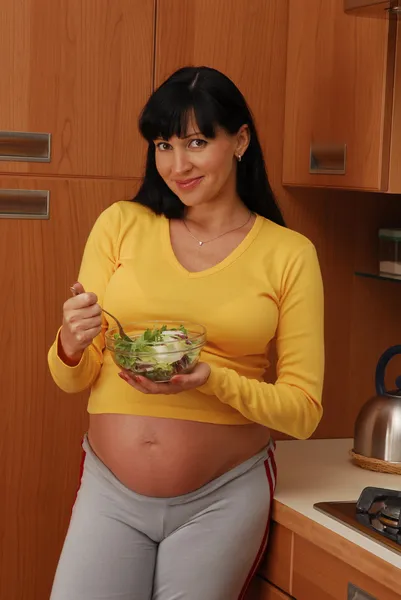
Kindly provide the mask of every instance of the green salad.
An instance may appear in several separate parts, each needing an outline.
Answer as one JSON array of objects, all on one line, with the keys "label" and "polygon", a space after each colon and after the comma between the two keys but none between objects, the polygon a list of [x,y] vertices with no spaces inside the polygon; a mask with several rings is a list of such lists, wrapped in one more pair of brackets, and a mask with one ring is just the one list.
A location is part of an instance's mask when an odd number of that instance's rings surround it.
[{"label": "green salad", "polygon": [[154,381],[168,381],[173,376],[180,373],[188,372],[199,356],[201,347],[198,342],[190,339],[187,329],[182,326],[176,329],[164,325],[158,329],[146,329],[141,335],[133,337],[130,341],[120,337],[118,333],[114,337],[115,360],[121,367],[136,374],[144,376]]}]

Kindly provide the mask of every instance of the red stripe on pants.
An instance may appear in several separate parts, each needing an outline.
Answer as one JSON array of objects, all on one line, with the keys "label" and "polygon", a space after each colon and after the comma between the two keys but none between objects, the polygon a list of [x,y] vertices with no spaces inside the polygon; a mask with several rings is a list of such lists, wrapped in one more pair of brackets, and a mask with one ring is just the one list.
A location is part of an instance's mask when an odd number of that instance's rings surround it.
[{"label": "red stripe on pants", "polygon": [[269,486],[270,496],[270,502],[269,513],[267,523],[260,548],[246,580],[238,598],[238,600],[243,600],[250,584],[255,574],[260,563],[267,545],[269,532],[274,493],[276,481],[276,476],[277,470],[273,451],[269,448],[268,454],[268,458],[264,463]]}]

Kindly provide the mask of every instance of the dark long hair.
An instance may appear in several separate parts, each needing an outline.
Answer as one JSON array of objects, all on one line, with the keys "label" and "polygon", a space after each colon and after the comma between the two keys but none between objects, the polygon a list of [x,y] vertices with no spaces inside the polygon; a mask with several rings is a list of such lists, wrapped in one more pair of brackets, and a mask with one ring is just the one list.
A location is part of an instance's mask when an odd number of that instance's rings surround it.
[{"label": "dark long hair", "polygon": [[283,217],[275,199],[269,183],[262,151],[251,112],[241,92],[229,78],[217,70],[206,67],[185,67],[175,72],[151,95],[140,116],[139,127],[141,134],[148,142],[148,147],[145,176],[139,191],[133,200],[151,208],[157,214],[163,214],[168,218],[182,218],[185,213],[185,206],[163,181],[156,168],[154,140],[159,138],[168,141],[172,136],[182,137],[186,135],[188,122],[193,114],[203,136],[214,139],[218,125],[231,135],[235,135],[244,124],[248,125],[250,134],[250,144],[237,167],[237,193],[245,205],[252,211],[281,225],[285,225]]}]

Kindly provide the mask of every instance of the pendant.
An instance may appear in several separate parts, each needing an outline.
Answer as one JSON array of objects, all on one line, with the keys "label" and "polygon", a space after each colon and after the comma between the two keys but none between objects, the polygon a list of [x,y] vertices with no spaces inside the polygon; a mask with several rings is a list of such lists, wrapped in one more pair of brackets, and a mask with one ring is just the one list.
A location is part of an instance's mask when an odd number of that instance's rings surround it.
[{"label": "pendant", "polygon": [[199,246],[202,246],[204,242],[203,241],[199,241]]}]

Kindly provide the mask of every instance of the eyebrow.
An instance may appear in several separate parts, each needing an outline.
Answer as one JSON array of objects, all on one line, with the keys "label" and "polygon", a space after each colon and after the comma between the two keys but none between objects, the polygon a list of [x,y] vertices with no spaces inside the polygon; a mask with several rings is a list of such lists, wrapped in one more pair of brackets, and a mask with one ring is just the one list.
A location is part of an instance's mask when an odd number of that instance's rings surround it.
[{"label": "eyebrow", "polygon": [[[203,135],[202,132],[198,131],[193,133],[192,133],[188,135],[184,136],[181,138],[179,139],[187,139],[196,135]],[[161,137],[159,137],[157,138],[153,141],[162,140],[167,142],[168,141]]]},{"label": "eyebrow", "polygon": [[199,131],[197,131],[188,135],[184,136],[180,139],[187,139],[193,136],[198,135],[204,135]]}]

